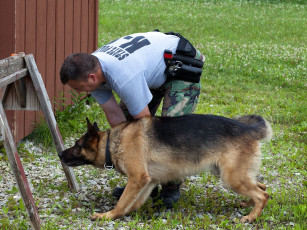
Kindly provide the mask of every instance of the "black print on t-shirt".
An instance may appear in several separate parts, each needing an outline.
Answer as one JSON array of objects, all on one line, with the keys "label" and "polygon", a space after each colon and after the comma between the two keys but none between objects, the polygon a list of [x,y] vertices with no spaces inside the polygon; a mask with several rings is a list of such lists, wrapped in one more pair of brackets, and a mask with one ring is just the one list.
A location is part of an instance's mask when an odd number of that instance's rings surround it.
[{"label": "black print on t-shirt", "polygon": [[118,47],[113,46],[111,45],[114,41],[107,44],[96,51],[94,52],[103,52],[109,55],[113,56],[119,60],[122,60],[127,57],[131,54],[145,46],[152,44],[143,36],[138,36],[134,38],[131,36],[127,36],[123,38],[130,41],[122,44]]}]

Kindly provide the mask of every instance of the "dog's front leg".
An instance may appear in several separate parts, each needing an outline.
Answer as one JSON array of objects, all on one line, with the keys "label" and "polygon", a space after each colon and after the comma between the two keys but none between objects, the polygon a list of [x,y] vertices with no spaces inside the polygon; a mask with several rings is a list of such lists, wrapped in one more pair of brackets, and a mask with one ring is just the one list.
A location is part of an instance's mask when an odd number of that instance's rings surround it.
[{"label": "dog's front leg", "polygon": [[90,217],[93,220],[106,218],[107,219],[115,219],[123,216],[127,214],[132,211],[134,211],[140,208],[142,204],[146,201],[150,194],[152,190],[156,185],[155,183],[151,182],[150,177],[146,174],[140,178],[139,177],[135,178],[128,178],[128,182],[124,191],[122,195],[115,208],[112,210],[108,212],[104,213],[97,213]]}]

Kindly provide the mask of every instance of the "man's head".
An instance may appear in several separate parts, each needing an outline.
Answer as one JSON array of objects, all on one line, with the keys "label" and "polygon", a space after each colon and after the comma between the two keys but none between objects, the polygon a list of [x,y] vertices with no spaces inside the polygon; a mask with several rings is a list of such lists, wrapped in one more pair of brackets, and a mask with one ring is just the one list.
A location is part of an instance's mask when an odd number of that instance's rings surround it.
[{"label": "man's head", "polygon": [[95,56],[85,53],[75,53],[67,57],[64,62],[60,71],[60,77],[63,84],[67,84],[78,91],[82,91],[89,92],[95,89],[100,84],[101,78],[97,75],[101,74],[100,65],[98,60]]}]

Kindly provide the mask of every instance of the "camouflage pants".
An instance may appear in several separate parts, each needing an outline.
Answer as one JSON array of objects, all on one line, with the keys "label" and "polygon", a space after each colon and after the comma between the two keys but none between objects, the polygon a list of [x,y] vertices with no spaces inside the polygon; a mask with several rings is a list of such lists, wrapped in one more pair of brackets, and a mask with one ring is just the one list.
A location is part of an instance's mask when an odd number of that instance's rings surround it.
[{"label": "camouflage pants", "polygon": [[200,83],[193,83],[185,81],[177,80],[172,80],[165,83],[157,90],[152,90],[153,98],[149,105],[149,107],[151,114],[155,114],[163,98],[162,112],[160,116],[167,116],[172,117],[179,116],[191,113],[194,111],[197,105],[200,92]]},{"label": "camouflage pants", "polygon": [[[167,116],[172,117],[179,116],[191,113],[194,111],[197,105],[200,92],[200,83],[195,83],[179,80],[171,80],[166,82],[158,89],[152,89],[151,92],[153,96],[152,100],[148,105],[151,115],[154,116],[163,98],[162,112],[160,116]],[[120,106],[126,117],[128,121],[133,119],[129,113],[125,105],[121,101]]]}]

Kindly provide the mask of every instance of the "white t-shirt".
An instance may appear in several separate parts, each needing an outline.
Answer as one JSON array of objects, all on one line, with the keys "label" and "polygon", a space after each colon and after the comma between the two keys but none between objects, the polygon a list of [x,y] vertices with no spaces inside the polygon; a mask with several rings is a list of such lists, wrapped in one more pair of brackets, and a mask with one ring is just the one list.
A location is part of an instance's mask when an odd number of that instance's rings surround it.
[{"label": "white t-shirt", "polygon": [[136,115],[142,111],[149,103],[152,99],[152,95],[149,89],[155,89],[160,87],[165,82],[166,78],[164,72],[166,67],[163,55],[166,49],[170,50],[175,53],[179,40],[179,37],[158,32],[149,32],[145,33],[138,33],[126,36],[109,43],[99,49],[91,54],[98,58],[104,75],[106,79],[106,83],[102,84],[99,88],[90,93],[95,97],[99,104],[103,104],[110,99],[113,90],[121,99],[125,104],[131,115]]}]

